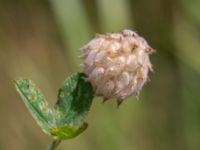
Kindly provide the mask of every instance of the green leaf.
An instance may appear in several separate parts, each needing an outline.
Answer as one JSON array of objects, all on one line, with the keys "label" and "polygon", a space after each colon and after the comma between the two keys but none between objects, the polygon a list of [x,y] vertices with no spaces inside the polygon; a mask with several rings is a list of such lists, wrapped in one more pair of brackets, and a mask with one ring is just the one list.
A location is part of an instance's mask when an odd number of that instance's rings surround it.
[{"label": "green leaf", "polygon": [[94,92],[92,87],[90,83],[86,81],[85,76],[83,73],[76,73],[67,78],[67,79],[59,90],[58,95],[58,100],[54,108],[54,116],[56,120],[56,128],[52,128],[51,130],[51,134],[60,138],[61,139],[67,139],[72,138],[78,135],[84,131],[87,127],[87,124],[83,122],[83,121],[89,110],[94,96]]},{"label": "green leaf", "polygon": [[76,127],[77,128],[82,128],[83,124],[83,120],[89,110],[90,107],[94,96],[94,92],[92,87],[90,83],[85,80],[85,75],[82,73],[75,73],[67,79],[59,90],[58,96],[58,100],[54,108],[55,115],[56,121],[56,125],[59,127],[63,127],[67,125]]},{"label": "green leaf", "polygon": [[89,110],[94,96],[94,92],[92,87],[90,83],[86,81],[84,73],[75,73],[67,79],[59,90],[58,95],[58,100],[56,104],[53,109],[50,109],[44,97],[37,87],[28,79],[19,79],[15,80],[15,83],[17,90],[20,94],[24,102],[35,119],[37,123],[41,126],[43,131],[56,137],[60,139],[67,139],[72,138],[78,135],[84,131],[87,127],[87,123],[84,122],[84,119],[87,114]]},{"label": "green leaf", "polygon": [[58,137],[60,139],[69,139],[75,137],[80,134],[86,129],[88,125],[87,123],[83,123],[81,127],[79,127],[71,126],[67,125],[63,127],[59,127],[53,128],[51,130],[51,134],[54,136]]},{"label": "green leaf", "polygon": [[23,78],[15,80],[15,85],[17,90],[21,96],[25,104],[32,115],[35,119],[38,124],[42,127],[42,129],[44,132],[49,134],[50,129],[54,126],[55,122],[53,116],[51,108],[50,110],[47,103],[43,95],[40,91],[35,85],[35,84],[30,81],[32,80],[26,79],[21,79]]}]

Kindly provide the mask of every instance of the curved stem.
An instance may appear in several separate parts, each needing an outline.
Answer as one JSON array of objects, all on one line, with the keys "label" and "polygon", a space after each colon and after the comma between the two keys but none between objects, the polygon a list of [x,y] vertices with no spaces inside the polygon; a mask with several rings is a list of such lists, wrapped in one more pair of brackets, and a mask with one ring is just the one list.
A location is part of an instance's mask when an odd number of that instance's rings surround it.
[{"label": "curved stem", "polygon": [[59,139],[54,139],[51,144],[50,143],[47,149],[48,150],[55,150],[57,146],[61,143],[61,140]]}]

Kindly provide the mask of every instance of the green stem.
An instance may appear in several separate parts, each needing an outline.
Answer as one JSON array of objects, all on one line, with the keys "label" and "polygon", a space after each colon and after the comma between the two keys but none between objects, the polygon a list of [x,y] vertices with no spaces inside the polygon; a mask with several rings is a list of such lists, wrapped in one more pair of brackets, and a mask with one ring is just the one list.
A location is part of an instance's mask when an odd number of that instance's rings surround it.
[{"label": "green stem", "polygon": [[50,143],[47,149],[48,150],[55,150],[57,146],[61,143],[61,139],[54,139],[51,144]]}]

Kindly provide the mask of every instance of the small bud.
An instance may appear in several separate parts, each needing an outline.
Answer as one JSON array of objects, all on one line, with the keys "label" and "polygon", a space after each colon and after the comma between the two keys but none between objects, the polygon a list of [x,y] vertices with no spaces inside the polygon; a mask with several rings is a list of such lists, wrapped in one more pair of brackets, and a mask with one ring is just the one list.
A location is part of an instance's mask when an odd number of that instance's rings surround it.
[{"label": "small bud", "polygon": [[117,99],[118,106],[128,97],[133,95],[138,96],[143,86],[149,78],[148,79],[148,74],[149,70],[152,71],[152,64],[150,63],[149,56],[154,51],[143,38],[138,35],[137,33],[130,30],[124,30],[120,33],[108,33],[104,35],[99,34],[92,40],[81,49],[83,57],[83,66],[84,72],[88,77],[88,81],[90,81],[96,93],[96,96],[102,96],[104,100],[113,99],[111,98]]}]

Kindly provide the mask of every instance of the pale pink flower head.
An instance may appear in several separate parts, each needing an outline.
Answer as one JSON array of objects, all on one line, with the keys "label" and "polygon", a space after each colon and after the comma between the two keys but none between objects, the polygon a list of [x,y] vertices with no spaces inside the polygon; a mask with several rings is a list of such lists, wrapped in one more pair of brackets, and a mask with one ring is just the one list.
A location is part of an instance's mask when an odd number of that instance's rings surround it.
[{"label": "pale pink flower head", "polygon": [[97,34],[95,38],[88,43],[81,49],[83,56],[83,69],[88,79],[91,83],[96,93],[96,96],[103,96],[104,100],[113,99],[117,99],[118,105],[125,99],[130,96],[138,96],[143,86],[146,82],[148,78],[148,74],[149,70],[152,71],[152,66],[150,61],[149,56],[154,51],[148,44],[145,39],[140,36],[135,32],[130,30],[124,30],[120,33]]}]

